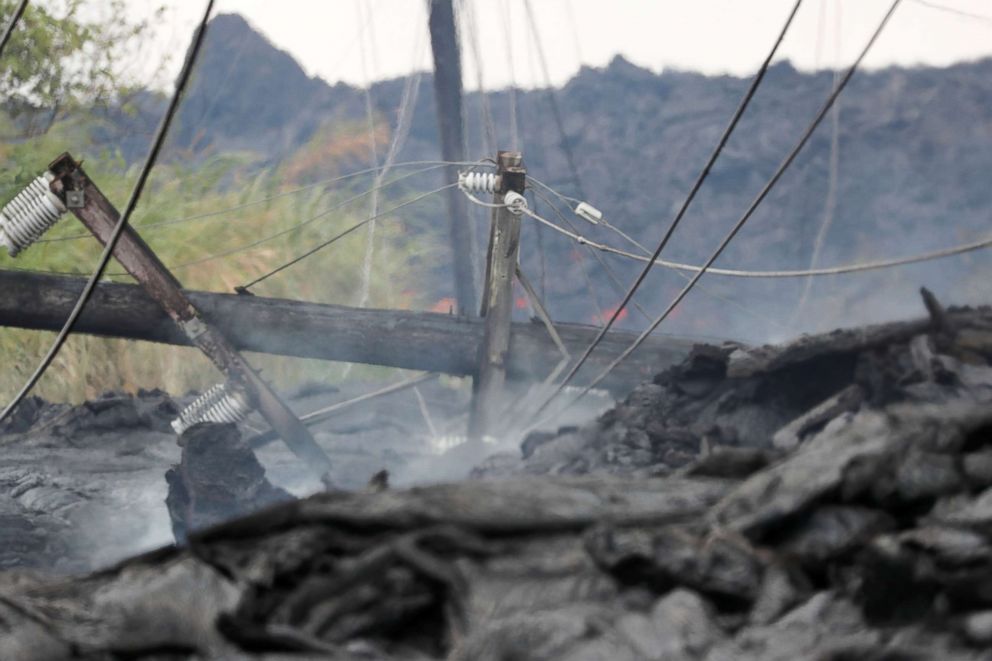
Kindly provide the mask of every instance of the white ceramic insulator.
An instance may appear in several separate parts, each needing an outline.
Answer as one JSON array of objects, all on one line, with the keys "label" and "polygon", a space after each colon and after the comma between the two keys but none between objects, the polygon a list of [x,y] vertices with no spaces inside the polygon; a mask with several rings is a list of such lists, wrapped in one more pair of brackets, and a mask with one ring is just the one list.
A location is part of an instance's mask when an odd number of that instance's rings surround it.
[{"label": "white ceramic insulator", "polygon": [[581,202],[575,208],[574,213],[578,216],[586,220],[592,224],[598,224],[603,218],[602,212],[586,202]]},{"label": "white ceramic insulator", "polygon": [[63,203],[49,188],[54,176],[47,172],[34,180],[0,210],[0,244],[7,247],[9,255],[13,257],[36,241],[49,229],[54,226],[67,210]]},{"label": "white ceramic insulator", "polygon": [[176,419],[172,421],[171,425],[176,434],[180,435],[189,428],[196,424],[203,422],[236,423],[242,420],[251,412],[251,408],[243,395],[238,392],[229,392],[226,384],[217,384],[209,389],[184,409]]},{"label": "white ceramic insulator", "polygon": [[460,172],[458,176],[458,185],[461,190],[471,193],[488,193],[493,194],[497,191],[499,183],[499,177],[496,173],[468,171],[470,172]]},{"label": "white ceramic insulator", "polygon": [[507,207],[509,211],[515,215],[520,215],[528,206],[527,202],[524,196],[514,191],[508,191],[504,197],[504,203]]}]

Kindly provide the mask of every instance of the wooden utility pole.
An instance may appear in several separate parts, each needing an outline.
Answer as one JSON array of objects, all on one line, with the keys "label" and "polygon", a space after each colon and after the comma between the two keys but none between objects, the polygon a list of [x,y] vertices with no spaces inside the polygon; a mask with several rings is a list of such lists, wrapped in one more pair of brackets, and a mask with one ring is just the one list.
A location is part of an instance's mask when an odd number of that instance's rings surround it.
[{"label": "wooden utility pole", "polygon": [[520,217],[503,206],[505,195],[511,191],[524,195],[526,175],[520,152],[499,152],[497,159],[497,175],[498,187],[493,197],[493,203],[498,206],[493,209],[490,245],[488,249],[486,275],[482,306],[484,321],[484,334],[480,352],[479,370],[475,382],[469,425],[469,439],[481,440],[496,431],[496,416],[501,407],[509,358],[513,301],[513,280],[517,269],[521,223]]},{"label": "wooden utility pole", "polygon": [[[228,377],[229,383],[242,392],[296,455],[319,477],[324,477],[330,468],[330,460],[293,412],[268,386],[237,351],[224,335],[206,322],[183,291],[179,282],[132,227],[126,225],[114,250],[114,257],[142,286],[149,296],[157,302],[190,340]],[[48,167],[56,177],[51,186],[53,191],[102,244],[106,245],[120,217],[118,212],[70,155],[64,153]]]},{"label": "wooden utility pole", "polygon": [[[466,160],[464,142],[462,69],[454,15],[453,0],[430,0],[429,27],[434,64],[434,86],[442,159],[451,162],[462,162]],[[456,188],[446,191],[451,246],[454,268],[454,287],[458,314],[473,316],[477,306],[472,259],[473,245],[473,234],[465,198]],[[450,166],[444,170],[449,183],[457,180],[458,166]]]},{"label": "wooden utility pole", "polygon": [[[312,359],[360,363],[465,376],[478,373],[478,350],[484,335],[484,319],[425,312],[367,309],[265,297],[183,290],[185,295],[209,325],[221,332],[237,350]],[[193,344],[158,304],[137,284],[100,282],[73,330],[78,333],[184,346]],[[85,285],[85,278],[0,270],[0,326],[49,331],[59,331]],[[698,339],[657,334],[648,338],[631,357],[612,372],[603,386],[624,395],[629,388],[685,357]],[[560,346],[540,323],[512,323],[511,350],[506,372],[509,379],[526,381],[541,380],[560,361]],[[638,337],[629,331],[610,330],[590,360],[589,374],[602,370]],[[580,353],[597,335],[597,327],[577,324],[556,324],[556,330],[568,353]]]}]

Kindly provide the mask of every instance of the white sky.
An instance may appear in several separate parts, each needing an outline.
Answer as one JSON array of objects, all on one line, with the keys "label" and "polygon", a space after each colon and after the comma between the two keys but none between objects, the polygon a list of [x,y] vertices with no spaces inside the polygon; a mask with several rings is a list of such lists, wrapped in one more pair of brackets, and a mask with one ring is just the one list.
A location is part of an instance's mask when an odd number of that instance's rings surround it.
[{"label": "white sky", "polygon": [[[530,0],[547,57],[552,83],[561,84],[576,72],[580,64],[603,66],[617,54],[656,72],[671,67],[714,73],[753,73],[769,49],[794,0]],[[414,68],[427,69],[432,65],[427,37],[425,0],[217,0],[216,12],[239,12],[278,47],[291,53],[309,73],[332,83],[339,81],[360,85],[366,81],[405,75]],[[868,67],[923,64],[942,65],[992,55],[992,0],[904,0],[866,62]],[[890,0],[805,0],[780,53],[802,69],[847,64],[858,52],[890,4]],[[500,88],[512,83],[529,88],[544,82],[526,14],[524,0],[455,0],[475,15],[478,48],[485,54],[483,73],[486,88]],[[149,49],[148,71],[159,54],[173,53],[172,72],[177,68],[205,3],[195,0],[164,0],[168,10],[154,48]],[[461,11],[466,88],[476,88],[477,72],[466,19],[469,11]],[[145,12],[163,0],[126,0],[136,12]],[[935,6],[956,9],[974,17],[939,9]],[[512,58],[508,57],[508,37],[513,46]]]}]

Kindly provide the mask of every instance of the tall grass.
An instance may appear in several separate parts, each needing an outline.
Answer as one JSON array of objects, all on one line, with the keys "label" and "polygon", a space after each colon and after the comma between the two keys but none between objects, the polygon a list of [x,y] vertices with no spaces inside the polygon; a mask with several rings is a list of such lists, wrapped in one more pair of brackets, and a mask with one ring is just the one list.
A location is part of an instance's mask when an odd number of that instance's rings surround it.
[{"label": "tall grass", "polygon": [[[259,171],[247,155],[229,154],[203,160],[176,158],[155,169],[150,186],[133,216],[133,225],[187,288],[228,292],[365,218],[370,207],[366,197],[327,213],[331,207],[371,187],[371,176],[310,188],[227,213],[156,227],[150,225],[228,209],[298,189],[312,181],[363,168],[357,152],[367,153],[367,146],[340,139],[349,133],[340,129],[323,133],[300,152],[309,166],[302,168],[293,159],[281,167]],[[204,388],[222,379],[207,359],[196,350],[142,342],[73,335],[34,393],[52,400],[77,402],[108,391],[162,388],[175,393]],[[364,227],[297,265],[257,285],[255,294],[353,306],[357,301],[366,233]],[[429,242],[408,232],[401,221],[408,207],[378,221],[370,305],[385,308],[415,308],[430,302],[428,273],[416,265],[430,262],[433,250]],[[48,242],[36,244],[14,259],[0,253],[0,267],[89,274],[101,249],[94,238],[51,241],[86,232],[69,214],[45,236]],[[5,202],[69,144],[85,144],[88,127],[67,123],[34,140],[0,146],[0,195]],[[8,399],[22,383],[52,340],[53,334],[0,327],[0,352],[5,366],[0,374],[0,398]],[[306,381],[335,381],[341,375],[341,367],[325,362],[252,355],[249,360],[276,386],[287,387]],[[109,199],[121,208],[136,174],[117,154],[105,152],[85,155],[84,168]],[[380,209],[387,209],[425,189],[424,177],[413,177],[381,193]],[[324,213],[321,218],[271,241],[230,255],[209,259],[213,255],[246,245]],[[417,204],[416,214],[441,213],[440,196],[433,196]],[[111,261],[109,281],[132,282],[115,261]],[[352,371],[353,378],[382,370],[366,368]]]}]

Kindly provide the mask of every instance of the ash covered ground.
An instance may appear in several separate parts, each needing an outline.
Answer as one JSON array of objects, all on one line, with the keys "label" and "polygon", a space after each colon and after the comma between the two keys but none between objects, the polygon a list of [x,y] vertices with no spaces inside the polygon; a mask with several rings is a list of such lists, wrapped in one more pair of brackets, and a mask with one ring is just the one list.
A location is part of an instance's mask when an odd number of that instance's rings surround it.
[{"label": "ash covered ground", "polygon": [[[299,500],[294,496],[313,488],[278,444],[254,450],[243,428],[197,425],[177,442],[167,427],[177,404],[163,393],[105,398],[74,409],[35,402],[22,408],[3,434],[5,460],[0,474],[0,659],[708,659],[986,659],[992,636],[992,309],[943,308],[926,296],[928,316],[917,320],[803,338],[785,346],[701,346],[588,424],[531,434],[514,451],[499,451],[474,463],[469,480],[413,487],[402,485],[466,473],[464,449],[440,457],[413,425],[420,404],[410,395],[344,415],[319,437],[335,461],[334,489]],[[465,403],[435,383],[422,391],[439,420],[455,419]],[[184,542],[123,559],[174,534]],[[302,411],[328,393],[313,393],[295,403]],[[235,511],[257,511],[224,523]]]}]

